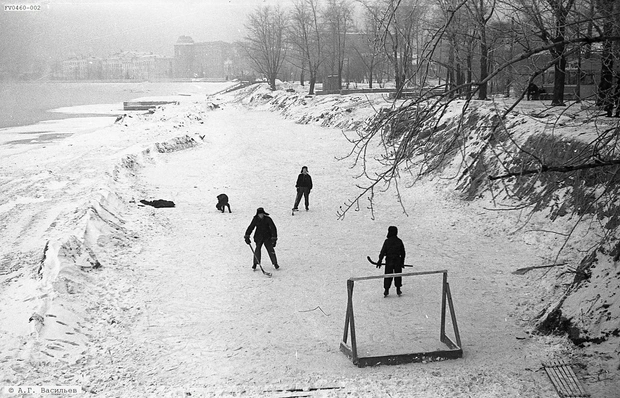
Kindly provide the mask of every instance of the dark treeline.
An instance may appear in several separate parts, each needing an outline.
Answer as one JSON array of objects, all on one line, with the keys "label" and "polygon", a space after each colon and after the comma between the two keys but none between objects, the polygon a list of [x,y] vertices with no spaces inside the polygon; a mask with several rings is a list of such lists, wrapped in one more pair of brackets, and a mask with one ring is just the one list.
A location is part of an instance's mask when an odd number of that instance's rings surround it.
[{"label": "dark treeline", "polygon": [[490,94],[526,93],[525,87],[537,87],[531,93],[536,97],[542,93],[556,105],[563,105],[566,98],[575,99],[595,97],[602,106],[610,102],[615,95],[620,95],[618,79],[620,4],[611,0],[348,0],[294,0],[289,7],[259,6],[246,20],[247,35],[243,45],[254,70],[274,87],[276,78],[309,82],[309,94],[314,94],[316,82],[322,82],[325,89],[338,90],[363,81],[371,88],[391,82],[398,93],[411,88],[438,86],[456,96],[486,100]]}]

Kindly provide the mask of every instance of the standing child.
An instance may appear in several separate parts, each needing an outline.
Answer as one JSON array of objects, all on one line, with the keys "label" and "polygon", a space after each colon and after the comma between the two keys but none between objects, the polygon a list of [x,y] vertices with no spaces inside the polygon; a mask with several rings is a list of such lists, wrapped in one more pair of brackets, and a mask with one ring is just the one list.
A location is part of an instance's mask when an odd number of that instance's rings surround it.
[{"label": "standing child", "polygon": [[[388,229],[387,238],[384,242],[379,257],[377,268],[381,268],[381,263],[384,257],[386,258],[385,267],[385,274],[402,273],[402,269],[404,265],[405,257],[405,249],[402,240],[397,236],[398,230],[396,226],[390,226]],[[399,296],[401,295],[402,277],[397,277],[395,278],[384,278],[384,297],[388,296],[393,279]]]},{"label": "standing child", "polygon": [[309,209],[309,195],[311,190],[313,186],[311,177],[308,173],[308,169],[307,166],[303,166],[299,175],[297,179],[296,185],[297,193],[293,209],[293,211],[298,211],[298,206],[303,195],[305,202],[305,208],[307,212]]},{"label": "standing child", "polygon": [[273,221],[261,206],[259,207],[249,226],[246,230],[244,238],[246,244],[250,245],[250,235],[255,228],[254,239],[256,244],[256,248],[254,252],[254,256],[252,269],[256,271],[256,265],[261,262],[261,250],[263,245],[265,246],[271,261],[276,270],[280,268],[277,261],[275,249],[277,238],[277,230]]}]

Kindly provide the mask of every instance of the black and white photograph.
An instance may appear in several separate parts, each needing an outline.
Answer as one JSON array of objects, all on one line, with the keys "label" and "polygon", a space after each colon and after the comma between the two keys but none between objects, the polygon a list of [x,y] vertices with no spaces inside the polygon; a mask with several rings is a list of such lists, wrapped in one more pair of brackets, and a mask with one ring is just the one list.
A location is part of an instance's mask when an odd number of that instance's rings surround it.
[{"label": "black and white photograph", "polygon": [[620,398],[620,1],[608,0],[4,0],[0,8],[0,397],[181,397]]}]

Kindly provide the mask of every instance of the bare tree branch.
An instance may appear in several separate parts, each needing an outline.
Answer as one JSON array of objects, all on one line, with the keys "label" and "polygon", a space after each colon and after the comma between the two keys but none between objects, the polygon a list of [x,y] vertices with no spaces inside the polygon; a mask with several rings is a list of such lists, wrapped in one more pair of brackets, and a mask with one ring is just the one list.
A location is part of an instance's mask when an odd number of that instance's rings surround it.
[{"label": "bare tree branch", "polygon": [[529,169],[512,172],[496,176],[488,176],[488,180],[496,180],[519,176],[551,172],[560,172],[564,173],[574,171],[588,169],[618,165],[620,164],[620,159],[613,159],[615,160],[604,161],[568,166],[555,166],[543,165],[538,169]]}]

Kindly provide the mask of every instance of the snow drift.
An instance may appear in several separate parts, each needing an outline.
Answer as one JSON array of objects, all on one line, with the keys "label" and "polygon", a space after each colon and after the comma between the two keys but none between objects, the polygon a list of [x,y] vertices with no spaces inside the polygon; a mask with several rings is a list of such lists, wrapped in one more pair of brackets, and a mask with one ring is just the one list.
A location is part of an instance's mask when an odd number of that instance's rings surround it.
[{"label": "snow drift", "polygon": [[[100,257],[101,247],[113,247],[118,251],[129,250],[135,242],[136,236],[127,225],[124,215],[130,206],[136,206],[140,191],[133,181],[136,171],[155,160],[158,155],[189,148],[199,144],[196,140],[183,132],[183,127],[200,122],[205,112],[210,111],[216,107],[200,104],[179,115],[164,106],[149,115],[131,115],[123,118],[123,124],[109,127],[107,133],[116,132],[123,134],[124,129],[136,123],[144,124],[148,118],[156,121],[145,130],[158,128],[159,121],[172,119],[173,127],[154,135],[155,141],[138,143],[109,156],[110,162],[103,174],[104,178],[90,180],[86,177],[79,182],[82,194],[72,199],[63,196],[62,210],[50,210],[54,218],[46,217],[49,223],[43,232],[48,241],[40,248],[38,264],[32,269],[33,278],[26,281],[5,293],[19,297],[22,304],[14,309],[20,317],[27,315],[29,327],[11,338],[22,340],[20,358],[29,360],[74,362],[79,359],[89,341],[89,325],[88,304],[102,300],[100,289],[90,276],[94,272],[101,272],[109,263]],[[19,272],[23,264],[13,272]],[[63,187],[69,191],[69,184]]]}]

